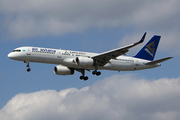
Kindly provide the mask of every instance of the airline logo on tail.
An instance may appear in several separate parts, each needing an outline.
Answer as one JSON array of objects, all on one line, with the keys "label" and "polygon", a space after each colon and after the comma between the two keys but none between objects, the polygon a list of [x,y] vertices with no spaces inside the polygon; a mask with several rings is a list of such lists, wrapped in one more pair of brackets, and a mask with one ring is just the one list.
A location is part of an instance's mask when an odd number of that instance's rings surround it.
[{"label": "airline logo on tail", "polygon": [[151,55],[153,58],[154,56],[155,50],[155,46],[154,41],[152,42],[146,46],[145,51]]}]

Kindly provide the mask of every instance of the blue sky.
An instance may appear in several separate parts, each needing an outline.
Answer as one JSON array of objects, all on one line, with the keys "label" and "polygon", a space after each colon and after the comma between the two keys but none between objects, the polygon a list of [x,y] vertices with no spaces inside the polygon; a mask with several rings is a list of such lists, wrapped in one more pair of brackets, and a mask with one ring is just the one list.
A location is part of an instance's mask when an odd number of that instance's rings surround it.
[{"label": "blue sky", "polygon": [[[23,100],[29,100],[26,95],[45,97],[40,95],[46,94],[45,100],[48,100],[51,95],[62,94],[63,98],[67,102],[61,102],[64,104],[68,103],[73,106],[77,103],[73,102],[79,100],[86,100],[85,97],[90,98],[89,103],[93,101],[93,105],[97,105],[97,109],[92,106],[87,106],[88,102],[83,104],[85,111],[89,111],[93,109],[100,115],[105,115],[107,110],[111,109],[110,115],[117,114],[112,111],[123,111],[123,109],[114,106],[121,104],[115,101],[123,100],[113,96],[123,95],[128,91],[130,97],[129,100],[132,106],[125,106],[128,115],[119,115],[115,117],[116,119],[123,118],[131,119],[128,113],[133,113],[134,118],[138,117],[138,112],[136,113],[133,109],[129,110],[135,103],[130,101],[132,93],[131,91],[138,91],[138,82],[142,91],[148,88],[148,92],[143,94],[157,102],[155,93],[153,95],[147,93],[155,92],[160,96],[159,100],[163,100],[164,96],[174,94],[170,97],[180,100],[180,96],[176,93],[180,92],[179,86],[180,78],[179,72],[180,70],[179,58],[180,52],[179,45],[180,43],[179,36],[179,10],[180,2],[176,0],[168,1],[159,0],[152,2],[148,0],[145,2],[128,0],[129,2],[111,0],[104,2],[100,0],[96,1],[85,1],[79,0],[67,2],[63,0],[58,2],[54,0],[50,2],[46,0],[37,2],[27,0],[25,3],[19,0],[12,4],[7,3],[10,0],[0,0],[0,50],[1,58],[0,67],[0,118],[5,119],[34,119],[31,115],[35,104],[31,102],[30,106],[25,105]],[[152,36],[156,34],[162,36],[156,55],[155,59],[171,56],[175,58],[163,63],[161,67],[147,70],[131,72],[101,71],[102,75],[97,77],[87,71],[86,74],[90,78],[87,82],[79,80],[80,73],[78,72],[70,76],[59,76],[54,74],[53,70],[56,65],[51,64],[29,63],[32,71],[28,73],[26,71],[26,65],[22,62],[10,60],[6,55],[17,47],[24,46],[32,46],[83,51],[100,53],[126,45],[139,40],[146,31],[148,33],[144,43],[132,49],[126,54],[131,56],[135,55]],[[157,110],[153,114],[155,119],[162,119],[166,117],[168,111],[172,111],[170,119],[174,118],[179,119],[180,110],[175,108],[173,104],[169,108]],[[22,108],[29,108],[29,112],[24,113],[24,116],[15,116],[15,112],[9,113],[9,111],[17,109],[18,114],[22,112],[16,105],[18,104]],[[48,110],[52,109],[47,105],[54,101],[50,99],[47,104],[36,104],[44,107],[39,107],[35,110]],[[93,119],[104,119],[93,112],[86,116]],[[54,119],[60,118],[64,119],[73,114],[58,115]],[[87,118],[78,112],[78,116],[74,115],[75,119],[80,119]],[[136,99],[144,100],[142,96],[138,96],[140,93],[137,92],[137,97]],[[171,99],[167,97],[167,101],[161,101],[166,105]],[[34,117],[43,119],[42,113]],[[123,89],[116,86],[116,81]],[[111,97],[111,89],[115,90]],[[144,118],[153,119],[149,116],[145,116]],[[129,10],[125,6],[132,6]],[[53,115],[49,113],[47,118]],[[107,87],[108,83],[112,88]],[[115,100],[114,105],[110,104]],[[59,114],[65,111],[58,111]],[[105,95],[105,91],[110,94]],[[96,117],[90,117],[92,115],[98,116]],[[163,89],[154,88],[155,86]],[[100,102],[105,103],[101,106]],[[166,112],[158,113],[163,110]],[[92,95],[97,97],[88,97]],[[148,103],[146,99],[144,104]],[[104,109],[103,105],[108,107]],[[29,117],[23,117],[29,114]],[[80,107],[77,111],[81,111]],[[133,87],[128,89],[128,86]],[[86,91],[86,94],[81,92]],[[39,101],[41,103],[41,99],[38,99]],[[146,111],[149,115],[151,113]],[[126,89],[122,85],[127,87]],[[72,101],[69,99],[75,99]],[[145,112],[141,114],[147,114]],[[63,6],[68,6],[67,8]],[[125,82],[127,78],[127,83]]]}]

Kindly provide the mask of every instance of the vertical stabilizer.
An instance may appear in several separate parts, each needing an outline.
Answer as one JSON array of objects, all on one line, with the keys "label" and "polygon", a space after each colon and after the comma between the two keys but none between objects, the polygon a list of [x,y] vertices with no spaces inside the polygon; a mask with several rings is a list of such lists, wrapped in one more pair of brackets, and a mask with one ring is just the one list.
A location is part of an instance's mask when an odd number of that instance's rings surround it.
[{"label": "vertical stabilizer", "polygon": [[158,46],[161,36],[155,36],[157,35],[153,36],[147,44],[137,53],[134,57],[143,59],[153,61],[154,57],[155,57],[156,51],[158,47]]}]

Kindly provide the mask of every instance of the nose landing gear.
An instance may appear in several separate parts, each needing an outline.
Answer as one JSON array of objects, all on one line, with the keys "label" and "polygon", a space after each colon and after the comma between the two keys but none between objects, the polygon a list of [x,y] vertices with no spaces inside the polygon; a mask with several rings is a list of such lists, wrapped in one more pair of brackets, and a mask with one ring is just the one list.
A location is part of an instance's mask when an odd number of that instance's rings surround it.
[{"label": "nose landing gear", "polygon": [[28,67],[27,72],[30,72],[32,70],[29,68]]},{"label": "nose landing gear", "polygon": [[25,61],[23,62],[27,64],[26,67],[28,67],[27,72],[30,72],[31,70],[29,65],[29,61]]}]

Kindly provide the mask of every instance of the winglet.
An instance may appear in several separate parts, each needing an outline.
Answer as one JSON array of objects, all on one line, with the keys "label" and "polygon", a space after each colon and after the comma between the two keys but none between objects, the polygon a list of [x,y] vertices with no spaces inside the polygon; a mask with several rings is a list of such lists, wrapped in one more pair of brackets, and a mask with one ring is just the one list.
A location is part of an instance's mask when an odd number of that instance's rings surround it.
[{"label": "winglet", "polygon": [[143,36],[140,41],[139,41],[133,44],[135,44],[136,45],[142,43],[145,39],[146,35],[146,31]]},{"label": "winglet", "polygon": [[142,43],[144,40],[146,36],[146,31],[143,36],[139,42]]}]

